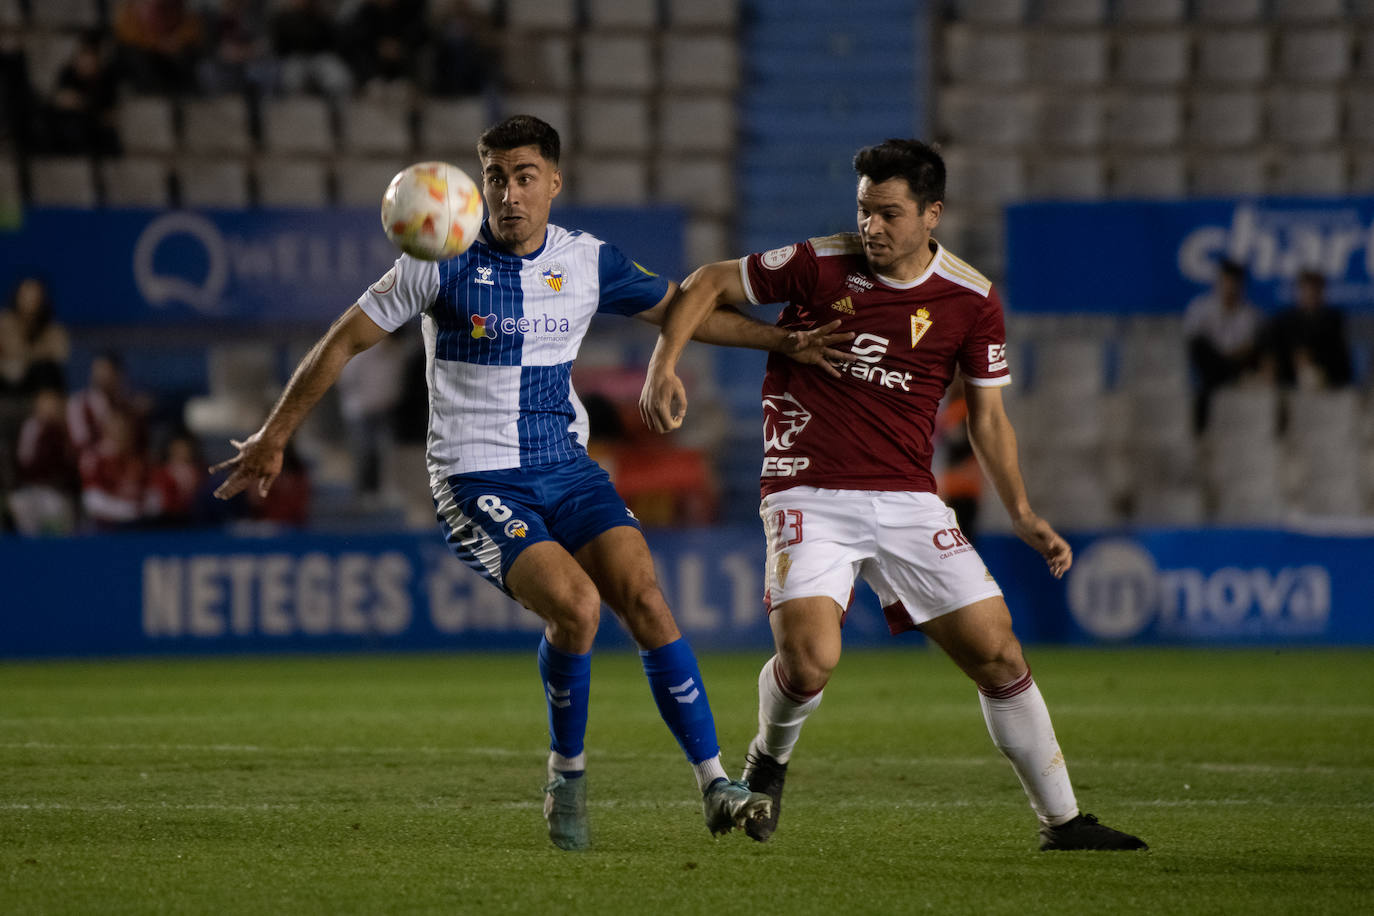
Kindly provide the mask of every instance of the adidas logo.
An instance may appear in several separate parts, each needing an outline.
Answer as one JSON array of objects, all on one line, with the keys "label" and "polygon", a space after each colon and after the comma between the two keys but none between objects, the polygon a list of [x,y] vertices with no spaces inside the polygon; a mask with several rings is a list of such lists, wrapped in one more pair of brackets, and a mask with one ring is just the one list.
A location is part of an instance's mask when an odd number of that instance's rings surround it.
[{"label": "adidas logo", "polygon": [[847,296],[832,303],[831,308],[836,311],[851,315],[855,314],[855,310],[852,301],[852,297]]},{"label": "adidas logo", "polygon": [[[676,686],[669,686],[669,691],[678,703],[686,705],[693,703],[700,696],[700,691],[695,685],[694,679],[690,677],[681,684]],[[685,692],[690,689],[690,693]]]}]

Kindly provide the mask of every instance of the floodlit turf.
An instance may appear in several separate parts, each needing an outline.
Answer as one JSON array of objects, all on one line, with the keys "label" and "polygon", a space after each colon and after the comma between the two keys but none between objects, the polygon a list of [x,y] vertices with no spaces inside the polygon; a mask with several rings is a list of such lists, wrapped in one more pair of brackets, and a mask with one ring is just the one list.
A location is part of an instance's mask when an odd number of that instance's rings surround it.
[{"label": "floodlit turf", "polygon": [[[780,832],[766,845],[737,832],[714,841],[705,830],[691,775],[656,713],[633,654],[607,651],[595,659],[589,748],[594,851],[570,855],[548,845],[540,809],[545,746],[542,698],[533,655],[276,658],[4,665],[0,670],[0,913],[509,913],[513,914],[1110,913],[1356,913],[1374,909],[1374,651],[1036,651],[1032,658],[1085,809],[1150,841],[1147,853],[1038,853],[1033,821],[1018,782],[988,741],[973,690],[943,657],[921,650],[849,653],[793,758]],[[763,654],[706,655],[701,660],[732,773],[754,726],[755,678]]]}]

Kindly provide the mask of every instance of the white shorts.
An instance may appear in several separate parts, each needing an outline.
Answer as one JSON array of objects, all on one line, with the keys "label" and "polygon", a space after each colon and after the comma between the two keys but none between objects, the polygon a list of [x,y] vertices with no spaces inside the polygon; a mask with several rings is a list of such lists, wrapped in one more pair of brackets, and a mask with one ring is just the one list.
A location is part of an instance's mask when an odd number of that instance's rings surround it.
[{"label": "white shorts", "polygon": [[768,610],[790,599],[827,596],[847,611],[856,578],[862,578],[877,594],[892,634],[910,630],[932,618],[1003,593],[974,548],[958,528],[954,513],[934,494],[921,492],[836,490],[799,486],[765,496],[760,509],[768,544],[765,577],[765,604]]}]

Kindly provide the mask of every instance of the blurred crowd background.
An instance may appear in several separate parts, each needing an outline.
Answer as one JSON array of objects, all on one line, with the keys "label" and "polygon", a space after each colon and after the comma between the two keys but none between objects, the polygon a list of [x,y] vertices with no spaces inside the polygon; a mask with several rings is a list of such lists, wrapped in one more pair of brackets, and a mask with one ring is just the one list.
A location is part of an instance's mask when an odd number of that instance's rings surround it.
[{"label": "blurred crowd background", "polygon": [[[583,206],[675,205],[685,210],[684,267],[853,227],[852,150],[893,134],[937,140],[950,166],[946,216],[936,238],[1000,283],[1006,270],[1005,207],[1027,200],[1214,199],[1285,195],[1337,198],[1374,194],[1374,0],[965,0],[961,2],[686,0],[0,0],[0,220],[18,227],[27,208],[309,208],[375,207],[390,176],[410,161],[442,157],[476,174],[474,138],[492,119],[521,110],[549,119],[565,137],[566,202]],[[1274,302],[1253,299],[1245,264],[1220,261],[1214,288],[1144,316],[1066,303],[1059,314],[1023,313],[1007,300],[1014,384],[1007,394],[1034,503],[1061,527],[1277,525],[1294,521],[1360,528],[1374,518],[1374,304],[1328,301],[1328,277],[1311,265]],[[250,433],[319,327],[190,329],[121,324],[69,327],[44,275],[16,276],[0,315],[0,529],[26,536],[173,526],[309,526],[324,530],[433,524],[422,455],[426,414],[422,349],[414,327],[358,358],[298,436],[285,473],[268,498],[216,503],[205,467],[226,456],[228,437]],[[644,432],[635,407],[653,329],[605,318],[592,331],[573,379],[593,419],[593,447],[641,518],[654,525],[754,521],[757,507],[762,359],[756,354],[693,348],[684,370],[694,400],[688,429],[666,441]],[[945,497],[959,508],[966,530],[1006,530],[1006,519],[972,462],[956,389],[941,419],[938,463]]]}]

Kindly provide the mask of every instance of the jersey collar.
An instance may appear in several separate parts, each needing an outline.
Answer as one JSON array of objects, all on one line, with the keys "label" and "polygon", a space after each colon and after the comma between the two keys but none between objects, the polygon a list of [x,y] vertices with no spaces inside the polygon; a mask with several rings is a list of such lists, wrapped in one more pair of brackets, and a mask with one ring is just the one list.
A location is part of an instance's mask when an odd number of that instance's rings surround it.
[{"label": "jersey collar", "polygon": [[917,277],[908,281],[899,281],[885,276],[873,270],[873,275],[886,287],[905,290],[914,288],[925,282],[935,271],[944,251],[943,247],[933,238],[929,241],[936,249],[925,271]]},{"label": "jersey collar", "polygon": [[528,261],[536,259],[544,253],[548,246],[551,233],[552,224],[546,224],[544,240],[540,247],[531,253],[524,255],[517,255],[504,246],[491,232],[489,226],[489,219],[484,219],[480,231],[480,235],[485,244],[494,252],[500,256],[514,260],[521,260]]}]

